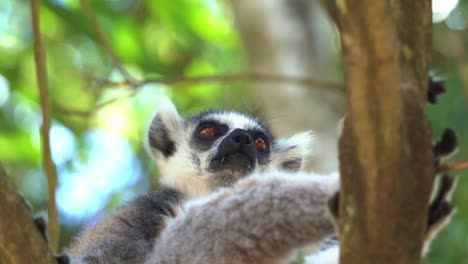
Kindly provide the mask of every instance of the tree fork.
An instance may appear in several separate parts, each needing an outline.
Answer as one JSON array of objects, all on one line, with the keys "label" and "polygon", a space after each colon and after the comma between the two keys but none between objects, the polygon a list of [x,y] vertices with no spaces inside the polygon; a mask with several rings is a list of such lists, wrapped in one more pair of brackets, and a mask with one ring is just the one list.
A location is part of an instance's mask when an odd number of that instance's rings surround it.
[{"label": "tree fork", "polygon": [[432,163],[432,150],[430,130],[425,112],[428,67],[427,56],[430,46],[431,18],[431,1],[376,1],[370,0],[354,1],[336,1],[336,8],[346,66],[347,92],[349,100],[349,112],[340,142],[340,169],[342,177],[339,212],[340,216],[339,223],[341,247],[339,263],[420,263],[427,218],[428,203],[434,180],[434,169]]}]

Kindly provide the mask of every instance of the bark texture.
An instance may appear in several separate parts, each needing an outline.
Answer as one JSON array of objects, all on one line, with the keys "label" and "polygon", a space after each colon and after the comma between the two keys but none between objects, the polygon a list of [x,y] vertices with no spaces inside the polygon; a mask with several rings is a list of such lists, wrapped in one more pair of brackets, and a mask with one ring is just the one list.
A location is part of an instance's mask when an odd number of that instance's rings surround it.
[{"label": "bark texture", "polygon": [[427,58],[430,45],[431,19],[431,1],[376,1],[372,0],[354,1],[336,1],[335,15],[340,26],[343,51],[345,59],[347,92],[349,99],[349,114],[345,124],[343,136],[340,141],[340,169],[342,177],[342,190],[340,198],[340,218],[339,222],[341,246],[340,263],[420,263],[423,240],[427,218],[427,206],[433,184],[434,176],[430,130],[425,113],[428,65]]},{"label": "bark texture", "polygon": [[32,215],[24,200],[16,191],[13,185],[9,179],[1,164],[0,165],[0,203],[1,207],[0,214],[0,264],[4,264],[15,263],[19,264],[26,263],[49,264],[57,264],[49,250],[46,242],[34,223]]}]

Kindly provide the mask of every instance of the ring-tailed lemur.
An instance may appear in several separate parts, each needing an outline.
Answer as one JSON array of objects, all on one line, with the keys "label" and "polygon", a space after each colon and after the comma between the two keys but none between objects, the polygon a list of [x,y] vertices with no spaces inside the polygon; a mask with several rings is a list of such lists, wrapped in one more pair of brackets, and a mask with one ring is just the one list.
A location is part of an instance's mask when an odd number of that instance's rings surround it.
[{"label": "ring-tailed lemur", "polygon": [[137,198],[82,234],[73,244],[68,252],[72,258],[82,259],[86,263],[142,263],[151,251],[156,239],[164,228],[167,220],[176,217],[184,203],[185,197],[197,197],[209,194],[222,187],[230,186],[240,179],[250,174],[259,173],[279,169],[293,171],[300,170],[311,147],[312,137],[308,132],[297,134],[289,138],[276,140],[263,122],[257,118],[247,114],[231,111],[207,111],[185,119],[180,116],[172,103],[167,100],[162,105],[150,124],[147,140],[147,145],[151,154],[155,157],[161,177],[162,188],[156,192]]},{"label": "ring-tailed lemur", "polygon": [[[179,117],[174,107],[170,106],[158,113],[151,124],[148,141],[151,150],[156,156],[162,172],[162,181],[168,186],[157,192],[138,198],[86,232],[75,243],[69,252],[73,258],[71,263],[221,263],[287,263],[291,255],[298,249],[307,244],[320,242],[336,233],[332,215],[336,217],[336,203],[329,214],[328,205],[338,190],[338,177],[325,178],[303,173],[290,173],[282,171],[264,172],[274,168],[284,168],[294,170],[300,168],[305,151],[302,147],[307,146],[307,136],[303,134],[281,142],[273,140],[266,127],[257,119],[245,115],[227,111],[206,112],[185,120]],[[448,195],[454,184],[448,180],[441,188],[430,208],[426,245],[430,242],[431,236],[451,214],[451,206],[447,207]],[[307,263],[337,263],[339,248],[337,243],[323,247],[319,253],[306,258]],[[181,215],[177,211],[182,204],[184,195],[195,196],[210,193],[215,193],[189,203]]]}]

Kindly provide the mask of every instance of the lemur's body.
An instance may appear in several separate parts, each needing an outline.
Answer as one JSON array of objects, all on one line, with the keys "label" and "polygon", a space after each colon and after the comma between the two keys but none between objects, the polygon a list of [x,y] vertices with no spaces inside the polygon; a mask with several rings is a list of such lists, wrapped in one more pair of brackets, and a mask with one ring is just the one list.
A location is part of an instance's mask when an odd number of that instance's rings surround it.
[{"label": "lemur's body", "polygon": [[[138,198],[86,232],[76,241],[69,251],[73,263],[144,263],[148,264],[165,263],[234,263],[288,263],[293,252],[307,244],[317,243],[335,234],[332,215],[328,212],[328,202],[338,190],[338,178],[286,172],[280,169],[295,171],[300,169],[311,140],[309,134],[301,134],[285,140],[275,141],[266,127],[256,118],[230,111],[208,112],[183,120],[172,105],[168,105],[153,118],[148,137],[148,144],[158,163],[163,189],[149,195]],[[338,263],[338,243],[322,247],[320,253],[306,258],[307,263]],[[438,215],[435,222],[428,223],[429,233],[451,214],[446,212]],[[186,205],[184,197],[205,196]],[[442,204],[447,200],[447,187],[439,200]],[[185,212],[179,215],[180,208]]]},{"label": "lemur's body", "polygon": [[[76,261],[80,260],[86,263],[142,263],[151,252],[156,241],[169,220],[176,217],[188,198],[206,196],[224,187],[228,187],[248,175],[277,170],[297,171],[301,168],[313,137],[308,133],[301,133],[287,139],[275,140],[266,125],[258,119],[249,115],[232,111],[208,111],[185,119],[181,118],[172,104],[168,101],[158,112],[151,123],[148,134],[148,145],[150,152],[154,155],[160,171],[162,189],[153,193],[138,198],[115,212],[105,220],[90,228],[77,239],[67,252]],[[263,203],[270,199],[265,197]],[[244,184],[244,188],[250,187]],[[255,214],[255,210],[250,211]]]}]

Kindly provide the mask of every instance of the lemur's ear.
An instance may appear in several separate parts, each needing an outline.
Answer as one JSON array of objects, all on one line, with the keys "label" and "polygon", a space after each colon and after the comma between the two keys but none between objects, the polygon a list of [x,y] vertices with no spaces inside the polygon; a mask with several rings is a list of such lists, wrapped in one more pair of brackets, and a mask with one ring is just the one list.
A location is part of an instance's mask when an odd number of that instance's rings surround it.
[{"label": "lemur's ear", "polygon": [[183,128],[183,119],[178,113],[175,106],[168,98],[163,98],[160,102],[157,112],[150,125],[148,132],[148,146],[151,153],[156,156],[161,154],[166,158],[172,155],[176,150],[176,141]]},{"label": "lemur's ear", "polygon": [[278,140],[272,145],[272,165],[277,168],[285,169],[291,171],[298,171],[303,168],[306,159],[309,155],[314,138],[313,134],[310,132],[305,132],[296,134],[291,137]]}]

